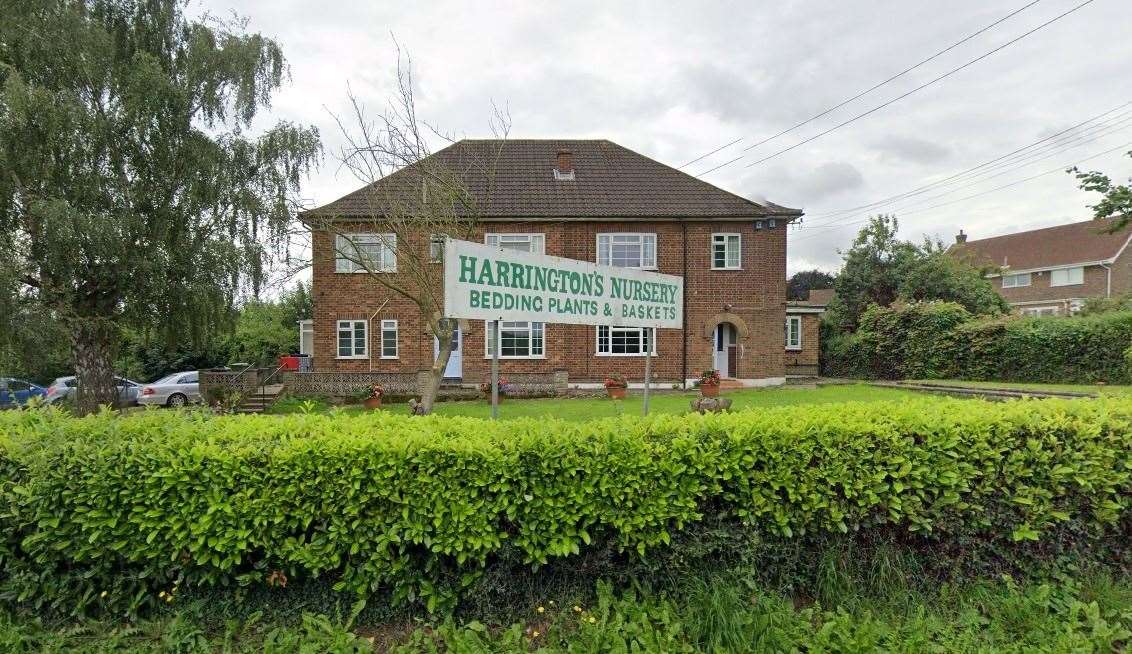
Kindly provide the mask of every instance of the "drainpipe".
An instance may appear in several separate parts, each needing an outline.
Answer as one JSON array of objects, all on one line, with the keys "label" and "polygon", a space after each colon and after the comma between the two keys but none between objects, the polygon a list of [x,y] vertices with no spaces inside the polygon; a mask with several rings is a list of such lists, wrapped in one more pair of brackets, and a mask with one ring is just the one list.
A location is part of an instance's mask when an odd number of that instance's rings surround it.
[{"label": "drainpipe", "polygon": [[688,328],[687,293],[687,276],[688,272],[687,261],[687,253],[688,249],[687,240],[687,227],[685,219],[681,218],[682,232],[682,272],[684,280],[684,292],[682,296],[683,327],[682,342],[682,353],[681,388],[686,388],[688,356],[688,341],[689,337]]},{"label": "drainpipe", "polygon": [[1106,298],[1111,298],[1111,275],[1112,269],[1110,264],[1101,263],[1100,265],[1106,269],[1107,280],[1106,281]]}]

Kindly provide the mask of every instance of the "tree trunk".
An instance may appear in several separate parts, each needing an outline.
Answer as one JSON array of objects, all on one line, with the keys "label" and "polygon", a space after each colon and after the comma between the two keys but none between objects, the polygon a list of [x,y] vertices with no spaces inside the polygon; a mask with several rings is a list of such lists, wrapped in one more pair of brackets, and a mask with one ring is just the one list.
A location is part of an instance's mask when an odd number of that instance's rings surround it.
[{"label": "tree trunk", "polygon": [[72,351],[78,383],[75,392],[75,406],[79,415],[87,415],[98,411],[101,405],[117,406],[118,400],[118,391],[114,382],[112,348],[114,331],[110,325],[94,320],[76,320],[72,326]]},{"label": "tree trunk", "polygon": [[451,354],[452,329],[441,327],[441,324],[448,324],[443,321],[435,323],[430,323],[430,327],[433,331],[434,335],[439,334],[437,338],[439,342],[438,349],[438,355],[430,369],[430,374],[427,386],[423,389],[420,407],[420,412],[426,415],[431,413],[438,394],[440,385]]}]

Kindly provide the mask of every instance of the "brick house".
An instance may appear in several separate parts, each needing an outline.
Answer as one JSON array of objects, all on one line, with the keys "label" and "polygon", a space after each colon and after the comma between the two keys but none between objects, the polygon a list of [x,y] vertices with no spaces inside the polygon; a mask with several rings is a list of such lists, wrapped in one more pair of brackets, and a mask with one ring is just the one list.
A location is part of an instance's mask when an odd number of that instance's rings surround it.
[{"label": "brick house", "polygon": [[[747,386],[778,384],[785,380],[784,348],[787,225],[801,215],[801,211],[742,198],[607,140],[462,140],[430,156],[430,164],[460,172],[479,207],[476,239],[491,245],[612,265],[642,268],[685,277],[684,329],[659,329],[652,340],[645,329],[538,323],[503,323],[497,336],[503,376],[550,374],[568,378],[570,386],[593,386],[612,373],[623,373],[631,382],[643,378],[645,350],[654,339],[653,377],[658,384],[685,383],[711,367]],[[398,178],[405,169],[301,216],[312,230],[314,318],[302,327],[303,347],[316,373],[414,373],[432,364],[437,345],[413,303],[389,291],[335,256],[341,238],[316,226],[330,221],[338,232],[356,234],[375,230],[371,197],[415,191]],[[459,320],[445,377],[471,386],[489,376],[488,325],[480,321]],[[374,249],[391,275],[396,275],[396,251],[434,247],[432,234],[420,234],[415,241]],[[492,191],[465,162],[498,148]]]},{"label": "brick house", "polygon": [[993,267],[994,271],[988,274],[996,290],[1019,312],[1030,315],[1063,315],[1075,312],[1087,298],[1118,296],[1132,291],[1132,255],[1127,248],[1132,232],[1127,227],[1111,234],[1105,231],[1110,221],[1090,220],[971,241],[961,230],[951,251],[976,265]]},{"label": "brick house", "polygon": [[819,375],[820,343],[820,332],[821,316],[825,311],[834,295],[834,289],[814,289],[809,291],[807,299],[787,301],[786,316],[784,359],[785,374],[789,377],[814,377]]}]

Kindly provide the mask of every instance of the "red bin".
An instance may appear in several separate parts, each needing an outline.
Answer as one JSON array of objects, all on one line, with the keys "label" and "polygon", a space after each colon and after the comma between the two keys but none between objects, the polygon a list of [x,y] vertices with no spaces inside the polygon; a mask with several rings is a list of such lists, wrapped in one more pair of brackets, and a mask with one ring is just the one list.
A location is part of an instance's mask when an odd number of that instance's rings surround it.
[{"label": "red bin", "polygon": [[300,364],[298,356],[285,355],[279,357],[279,365],[285,370],[297,371]]}]

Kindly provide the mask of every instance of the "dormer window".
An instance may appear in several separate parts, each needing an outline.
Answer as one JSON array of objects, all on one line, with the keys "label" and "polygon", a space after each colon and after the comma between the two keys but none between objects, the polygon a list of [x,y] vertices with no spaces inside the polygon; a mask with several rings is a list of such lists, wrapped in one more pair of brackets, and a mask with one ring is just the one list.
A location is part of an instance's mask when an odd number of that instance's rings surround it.
[{"label": "dormer window", "polygon": [[554,178],[559,181],[575,181],[575,174],[572,162],[572,151],[565,148],[557,150],[556,166],[553,170]]}]

